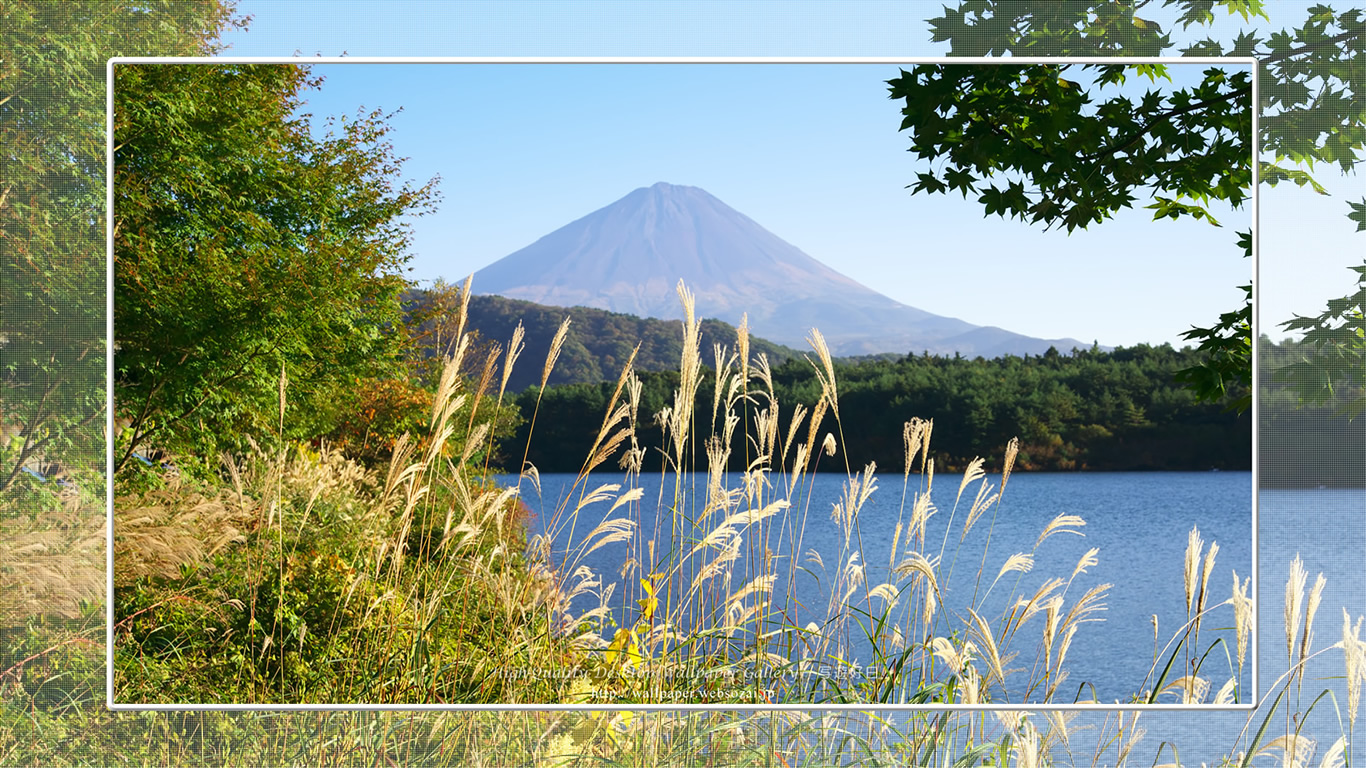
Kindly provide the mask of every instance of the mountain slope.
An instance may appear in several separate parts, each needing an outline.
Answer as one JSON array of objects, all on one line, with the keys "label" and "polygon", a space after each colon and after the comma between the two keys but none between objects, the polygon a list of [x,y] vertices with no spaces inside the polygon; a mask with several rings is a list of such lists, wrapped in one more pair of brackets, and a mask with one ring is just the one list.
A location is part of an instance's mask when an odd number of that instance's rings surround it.
[{"label": "mountain slope", "polygon": [[476,292],[558,306],[585,306],[670,320],[683,316],[675,288],[681,278],[697,297],[699,316],[716,317],[735,325],[746,312],[753,334],[803,349],[810,328],[819,327],[835,354],[930,352],[967,355],[1038,354],[1055,345],[1061,351],[1088,346],[1072,339],[1034,339],[1000,329],[986,329],[901,304],[829,268],[700,188],[660,183],[633,191],[616,202],[576,220],[478,272],[473,283]]},{"label": "mountain slope", "polygon": [[[553,385],[616,380],[633,349],[639,344],[634,369],[644,371],[677,371],[682,349],[681,322],[646,318],[585,307],[558,308],[495,296],[472,296],[469,306],[469,328],[478,332],[481,338],[506,345],[518,323],[522,323],[525,331],[525,348],[509,379],[508,390],[514,393],[539,383],[545,358],[552,338],[566,314],[573,319],[549,382]],[[704,362],[711,366],[713,344],[721,344],[733,351],[737,345],[735,328],[712,318],[701,322],[700,345]],[[751,358],[765,353],[773,366],[800,355],[798,351],[750,336]]]}]

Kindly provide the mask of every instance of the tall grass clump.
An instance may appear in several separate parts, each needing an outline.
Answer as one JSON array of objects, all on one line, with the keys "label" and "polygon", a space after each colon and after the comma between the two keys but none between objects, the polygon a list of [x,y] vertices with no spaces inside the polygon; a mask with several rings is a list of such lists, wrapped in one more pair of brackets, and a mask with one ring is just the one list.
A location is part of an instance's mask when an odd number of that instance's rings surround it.
[{"label": "tall grass clump", "polygon": [[[735,351],[713,348],[709,370],[695,346],[673,401],[659,414],[640,414],[640,383],[626,363],[571,496],[533,522],[521,495],[536,496],[540,475],[524,465],[519,488],[492,484],[485,462],[492,437],[477,414],[500,407],[519,337],[500,364],[486,359],[471,378],[460,374],[470,345],[463,332],[446,359],[421,432],[399,438],[387,463],[368,467],[331,448],[267,440],[244,454],[216,457],[220,476],[149,469],[116,483],[114,547],[115,694],[118,701],[246,703],[576,703],[586,709],[546,712],[110,713],[102,703],[102,505],[92,492],[49,493],[41,503],[0,503],[0,564],[6,662],[0,672],[0,763],[503,765],[515,753],[529,765],[826,765],[836,763],[963,765],[1183,764],[1179,745],[1144,741],[1150,714],[1029,711],[1029,704],[1088,700],[1068,677],[1068,652],[1102,614],[1109,586],[1085,580],[1101,554],[1089,548],[1072,568],[1020,590],[1053,537],[1085,531],[1082,517],[1057,515],[1029,542],[1004,542],[996,530],[1018,443],[1007,444],[998,476],[981,459],[936,493],[932,419],[903,424],[903,481],[889,493],[877,466],[846,467],[839,499],[824,507],[812,495],[813,472],[848,455],[839,424],[838,385],[812,333],[821,397],[810,404],[778,404],[766,358],[746,359],[743,323]],[[1284,671],[1253,701],[1239,688],[1252,629],[1250,578],[1215,576],[1218,546],[1191,529],[1181,564],[1185,621],[1153,655],[1147,680],[1137,681],[1132,703],[1255,703],[1220,765],[1352,765],[1366,663],[1361,619],[1343,609],[1341,634],[1321,643],[1323,576],[1312,580],[1299,558],[1290,565],[1284,597]],[[603,711],[596,704],[675,700],[748,703],[1022,705],[1008,710],[921,709],[904,713]],[[893,496],[897,521],[890,542],[866,539],[860,522],[875,498]],[[832,519],[839,546],[828,564],[809,542],[818,518]],[[666,455],[658,494],[647,493],[641,470],[649,449]],[[1307,671],[1341,652],[1341,684],[1321,685]],[[664,445],[641,445],[636,428],[645,418],[668,426]],[[595,573],[590,556],[610,546],[625,553],[616,572]],[[798,602],[794,584],[818,579],[822,600]],[[711,402],[695,401],[703,377],[715,377]],[[1332,722],[1327,736],[1311,736],[1305,724]],[[947,608],[951,583],[967,603]],[[938,515],[950,523],[933,536],[928,523]],[[281,376],[281,424],[290,383]],[[745,470],[725,471],[738,456]]]},{"label": "tall grass clump", "polygon": [[[502,671],[503,676],[547,676],[578,681],[566,691],[574,702],[915,703],[1012,703],[1085,700],[1085,685],[1068,686],[1067,654],[1084,625],[1101,619],[1111,585],[1087,583],[1086,570],[1099,562],[1099,551],[1088,549],[1071,571],[1051,577],[1030,593],[1015,594],[1051,537],[1082,533],[1084,518],[1061,514],[1044,526],[1032,544],[1007,548],[993,538],[1019,445],[1015,439],[1006,446],[997,488],[980,458],[968,465],[945,512],[935,502],[931,419],[905,423],[903,474],[892,541],[866,542],[859,519],[881,488],[877,465],[849,467],[834,366],[823,336],[814,328],[809,336],[820,394],[812,405],[779,403],[766,356],[748,359],[748,324],[739,326],[734,351],[718,345],[710,351],[711,368],[704,367],[694,297],[680,282],[683,346],[674,396],[658,414],[640,414],[640,384],[628,359],[607,401],[600,425],[568,495],[540,515],[543,524],[530,542],[530,570],[549,592],[539,604],[552,654],[564,667]],[[1168,658],[1155,658],[1148,689],[1133,700],[1201,702],[1208,698],[1210,660],[1226,640],[1201,646],[1201,619],[1214,609],[1236,608],[1240,649],[1250,626],[1243,603],[1209,598],[1217,545],[1187,555],[1187,624],[1169,644]],[[813,499],[814,476],[822,460],[839,462],[846,479],[838,501],[824,509]],[[832,562],[807,542],[815,515],[830,517],[840,534]],[[625,552],[613,573],[595,572],[590,555],[607,546]],[[642,418],[663,426],[662,445],[641,446],[636,429]],[[1236,701],[1242,654],[1234,671],[1232,657],[1218,700]],[[658,484],[642,482],[646,451],[660,455]],[[948,521],[940,541],[926,541],[929,520],[946,512]],[[820,602],[797,600],[797,585],[815,582],[821,590]],[[943,607],[950,582],[969,597],[965,606]],[[538,491],[536,468],[525,465],[523,486]],[[705,378],[712,378],[710,403],[698,399]],[[615,477],[602,469],[614,456],[623,473]],[[1183,675],[1171,675],[1179,651]],[[646,487],[660,488],[655,498],[646,498]]]},{"label": "tall grass clump", "polygon": [[[115,685],[119,700],[194,702],[408,703],[501,701],[522,697],[550,700],[560,695],[552,687],[532,693],[510,691],[497,671],[528,663],[557,635],[539,625],[537,606],[550,597],[546,582],[526,562],[525,508],[516,501],[516,489],[493,486],[478,465],[491,438],[487,420],[476,420],[479,408],[501,408],[502,391],[485,399],[499,349],[490,354],[474,387],[460,373],[471,339],[462,324],[442,369],[422,435],[401,435],[386,465],[370,469],[330,449],[275,441],[277,447],[221,458],[228,487],[196,488],[182,480],[120,496],[115,505],[116,636]],[[283,426],[289,384],[281,374],[280,421]],[[450,438],[461,429],[468,437],[458,444]],[[520,350],[515,337],[509,360]]]},{"label": "tall grass clump", "polygon": [[[571,491],[531,529],[523,493],[539,496],[539,472],[524,460],[517,485],[499,488],[487,474],[494,437],[480,414],[501,409],[507,381],[523,345],[515,332],[499,374],[498,346],[463,375],[474,337],[464,329],[469,282],[421,432],[399,436],[386,463],[368,468],[324,446],[289,445],[283,438],[289,385],[281,369],[278,434],[271,447],[220,459],[226,484],[207,488],[179,479],[119,496],[115,512],[116,697],[127,701],[434,703],[634,702],[927,704],[1040,703],[1087,700],[1085,681],[1069,683],[1067,654],[1085,625],[1101,619],[1110,587],[1086,579],[1100,552],[1090,548],[1068,572],[1047,577],[1033,591],[1019,588],[1054,535],[1082,533],[1087,521],[1064,513],[1047,522],[1033,542],[1003,542],[994,534],[1020,443],[1006,445],[997,486],[980,457],[969,464],[944,510],[934,489],[933,420],[915,418],[903,425],[904,453],[892,541],[866,541],[860,519],[883,489],[877,465],[849,466],[834,362],[818,329],[809,335],[820,394],[811,405],[779,403],[767,357],[749,357],[747,324],[740,324],[734,351],[717,344],[705,366],[693,295],[678,284],[684,317],[678,388],[661,412],[644,415],[633,353],[621,370]],[[1206,663],[1228,645],[1222,636],[1201,647],[1202,619],[1215,609],[1234,608],[1239,654],[1215,700],[1235,702],[1250,612],[1244,596],[1216,603],[1208,597],[1217,547],[1193,531],[1185,565],[1187,622],[1170,642],[1134,700],[1203,702],[1213,684]],[[822,460],[846,477],[838,500],[824,509],[812,491]],[[820,553],[807,539],[820,516],[834,521],[838,546]],[[656,497],[647,499],[643,470],[648,450],[661,455]],[[546,384],[570,326],[565,318],[541,367]],[[595,572],[591,555],[607,547],[623,554],[614,572]],[[637,429],[643,418],[663,426],[664,444],[643,446]],[[930,537],[928,523],[946,514],[942,537]],[[798,600],[806,585],[816,585],[820,600]],[[710,377],[710,403],[698,397]]]}]

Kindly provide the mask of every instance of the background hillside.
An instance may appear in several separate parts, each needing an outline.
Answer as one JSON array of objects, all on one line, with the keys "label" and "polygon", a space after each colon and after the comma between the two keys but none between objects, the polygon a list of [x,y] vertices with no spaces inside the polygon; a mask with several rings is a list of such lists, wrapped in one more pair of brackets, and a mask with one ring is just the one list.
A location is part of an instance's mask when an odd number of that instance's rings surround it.
[{"label": "background hillside", "polygon": [[[476,295],[470,298],[468,324],[483,341],[506,345],[519,321],[525,329],[523,362],[514,367],[507,389],[514,393],[540,383],[541,364],[560,324],[567,315],[573,319],[559,358],[551,374],[548,386],[615,381],[635,345],[640,344],[634,366],[637,371],[662,371],[677,368],[682,349],[682,321],[647,318],[589,307],[553,307],[498,296]],[[710,361],[715,343],[735,349],[736,327],[714,318],[701,321],[701,347],[704,359]],[[765,353],[774,366],[801,356],[801,351],[750,336],[751,357]],[[406,300],[410,307],[427,293],[419,288],[408,292]]]}]

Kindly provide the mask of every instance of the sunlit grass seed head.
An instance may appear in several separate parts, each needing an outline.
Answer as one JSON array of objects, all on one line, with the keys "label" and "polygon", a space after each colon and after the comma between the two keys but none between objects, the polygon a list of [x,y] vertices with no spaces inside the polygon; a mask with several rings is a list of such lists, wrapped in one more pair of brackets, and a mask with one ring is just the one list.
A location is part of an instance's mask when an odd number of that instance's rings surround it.
[{"label": "sunlit grass seed head", "polygon": [[1019,441],[1018,437],[1013,437],[1007,444],[1003,466],[1001,488],[1003,494],[1014,466],[1019,450]]},{"label": "sunlit grass seed head", "polygon": [[1355,723],[1359,709],[1362,685],[1366,680],[1366,641],[1361,640],[1362,618],[1358,617],[1356,624],[1352,625],[1349,612],[1343,608],[1344,623],[1342,643],[1344,654],[1346,680],[1348,692],[1348,703],[1349,723]]},{"label": "sunlit grass seed head", "polygon": [[1243,667],[1248,643],[1252,631],[1253,603],[1249,593],[1250,589],[1250,578],[1244,579],[1241,583],[1235,570],[1233,576],[1234,583],[1231,601],[1234,611],[1236,642],[1238,665],[1240,672]]},{"label": "sunlit grass seed head", "polygon": [[1056,516],[1049,522],[1036,540],[1035,550],[1048,538],[1056,533],[1070,533],[1078,535],[1084,535],[1078,530],[1072,529],[1086,526],[1086,522],[1082,517],[1063,513]]},{"label": "sunlit grass seed head", "polygon": [[820,365],[812,363],[822,390],[822,397],[828,404],[830,409],[837,419],[839,418],[839,408],[837,382],[834,371],[832,357],[823,335],[818,329],[812,328],[807,340],[817,354]]},{"label": "sunlit grass seed head", "polygon": [[1185,598],[1187,615],[1189,616],[1194,606],[1195,588],[1200,558],[1203,548],[1203,541],[1196,526],[1192,528],[1188,535],[1188,545],[1185,553],[1184,580]]},{"label": "sunlit grass seed head", "polygon": [[1287,654],[1288,662],[1293,668],[1295,661],[1295,639],[1299,625],[1301,608],[1304,597],[1304,591],[1307,575],[1298,553],[1291,563],[1289,576],[1286,586],[1284,613],[1284,619],[1287,647]]}]

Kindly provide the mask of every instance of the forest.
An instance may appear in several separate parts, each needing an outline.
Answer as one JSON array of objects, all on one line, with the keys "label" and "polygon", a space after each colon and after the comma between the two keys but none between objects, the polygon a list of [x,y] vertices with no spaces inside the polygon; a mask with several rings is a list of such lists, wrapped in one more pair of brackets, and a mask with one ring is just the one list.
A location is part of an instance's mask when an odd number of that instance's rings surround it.
[{"label": "forest", "polygon": [[[839,388],[839,422],[828,412],[820,425],[800,424],[797,429],[859,436],[847,443],[851,455],[823,463],[822,468],[840,472],[875,461],[879,467],[899,469],[903,464],[902,424],[913,418],[934,419],[937,467],[948,472],[960,469],[979,454],[999,468],[1000,452],[1012,437],[1021,440],[1016,466],[1023,470],[1248,470],[1251,466],[1251,418],[1216,404],[1201,403],[1172,377],[1197,362],[1200,353],[1140,345],[1106,351],[1096,348],[1062,354],[1053,349],[1041,356],[1005,356],[995,359],[910,355],[898,358],[835,362]],[[542,471],[577,471],[592,442],[615,384],[604,382],[525,390],[517,397],[525,425],[507,441],[510,446],[524,446],[530,415],[539,399],[540,415],[528,459]],[[804,358],[794,358],[773,367],[771,378],[779,402],[802,405],[809,414],[822,393],[815,367]],[[651,416],[671,401],[679,379],[675,372],[640,372],[643,385],[638,418],[641,446],[665,444]],[[709,430],[715,378],[713,369],[700,386],[696,428]],[[746,455],[731,455],[731,469],[744,469]],[[780,428],[787,433],[792,413],[780,414]],[[647,456],[647,467],[658,468],[658,452]],[[699,464],[706,463],[697,446]]]}]

